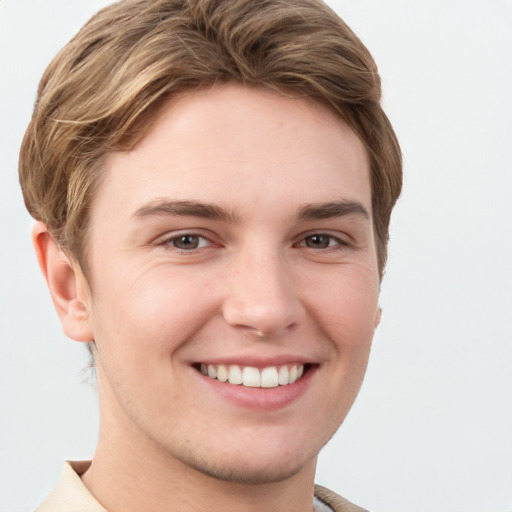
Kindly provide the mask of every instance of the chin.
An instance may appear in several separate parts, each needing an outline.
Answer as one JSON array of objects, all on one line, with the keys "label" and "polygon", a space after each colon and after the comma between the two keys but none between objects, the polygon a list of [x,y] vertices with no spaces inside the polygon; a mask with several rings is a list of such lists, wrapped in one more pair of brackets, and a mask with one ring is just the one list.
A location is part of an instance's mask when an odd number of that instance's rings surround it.
[{"label": "chin", "polygon": [[316,466],[316,455],[306,459],[302,451],[293,457],[279,457],[280,460],[276,460],[279,456],[267,457],[263,460],[254,460],[256,457],[244,456],[237,457],[236,461],[226,460],[219,462],[196,457],[191,454],[187,454],[188,456],[183,457],[182,462],[193,469],[209,477],[226,482],[239,484],[260,485],[281,482],[291,478],[307,467]]}]

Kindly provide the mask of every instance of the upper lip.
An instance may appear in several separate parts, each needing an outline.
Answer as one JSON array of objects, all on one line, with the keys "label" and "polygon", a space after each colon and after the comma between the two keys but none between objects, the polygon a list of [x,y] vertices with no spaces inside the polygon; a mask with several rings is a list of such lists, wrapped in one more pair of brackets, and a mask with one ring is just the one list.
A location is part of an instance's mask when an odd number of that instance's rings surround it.
[{"label": "upper lip", "polygon": [[282,355],[269,358],[249,356],[233,356],[209,358],[201,359],[194,362],[194,365],[198,363],[216,365],[236,365],[246,367],[250,367],[263,368],[267,367],[288,365],[295,364],[315,364],[315,361],[310,358],[296,355]]}]

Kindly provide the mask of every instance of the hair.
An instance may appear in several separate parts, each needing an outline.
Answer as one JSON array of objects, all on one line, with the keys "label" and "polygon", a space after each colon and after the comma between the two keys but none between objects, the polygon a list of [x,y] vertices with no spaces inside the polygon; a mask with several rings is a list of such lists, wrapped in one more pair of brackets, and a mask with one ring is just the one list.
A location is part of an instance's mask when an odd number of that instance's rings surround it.
[{"label": "hair", "polygon": [[332,10],[319,0],[123,0],[99,11],[57,55],[47,68],[40,82],[34,112],[21,147],[19,172],[25,203],[30,214],[43,222],[59,245],[76,259],[87,274],[87,233],[90,204],[101,181],[105,156],[111,152],[129,150],[142,138],[158,107],[168,98],[193,89],[232,82],[270,89],[287,96],[308,98],[325,106],[345,121],[364,143],[369,156],[371,171],[372,209],[379,269],[382,276],[386,260],[390,215],[402,187],[402,165],[400,148],[391,124],[381,107],[381,85],[377,67],[368,50],[349,28]]}]

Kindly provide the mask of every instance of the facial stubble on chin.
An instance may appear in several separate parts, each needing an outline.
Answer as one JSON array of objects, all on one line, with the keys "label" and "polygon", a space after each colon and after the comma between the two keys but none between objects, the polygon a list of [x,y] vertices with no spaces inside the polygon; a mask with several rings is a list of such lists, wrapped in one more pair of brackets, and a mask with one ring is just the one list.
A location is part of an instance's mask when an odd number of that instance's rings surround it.
[{"label": "facial stubble on chin", "polygon": [[[301,470],[316,459],[320,451],[333,437],[343,422],[345,417],[342,417],[339,421],[331,433],[325,440],[318,450],[311,450],[314,452],[304,459],[285,463],[275,467],[275,459],[270,460],[267,467],[251,470],[247,466],[243,461],[243,457],[240,458],[240,465],[236,467],[214,463],[193,453],[192,450],[188,450],[182,455],[177,457],[182,463],[206,476],[229,483],[244,485],[262,485],[282,482],[291,478],[298,474]],[[300,451],[299,457],[305,451]]]},{"label": "facial stubble on chin", "polygon": [[299,473],[310,460],[297,464],[275,467],[275,460],[269,461],[268,467],[261,468],[253,470],[249,469],[241,462],[238,467],[230,467],[212,463],[189,452],[180,458],[182,463],[203,474],[214,479],[229,483],[244,485],[262,485],[281,482],[289,479]]}]

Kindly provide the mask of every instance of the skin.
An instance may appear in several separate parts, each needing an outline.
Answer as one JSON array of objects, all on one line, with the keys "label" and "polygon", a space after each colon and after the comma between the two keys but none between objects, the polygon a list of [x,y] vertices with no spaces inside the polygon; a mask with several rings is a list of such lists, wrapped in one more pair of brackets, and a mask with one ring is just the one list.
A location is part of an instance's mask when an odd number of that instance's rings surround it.
[{"label": "skin", "polygon": [[[87,282],[77,264],[59,251],[42,223],[34,228],[35,247],[66,334],[77,341],[94,340],[101,410],[100,440],[92,465],[81,479],[109,512],[143,510],[251,510],[310,511],[317,454],[341,424],[356,397],[365,372],[374,331],[381,317],[378,305],[379,278],[371,213],[371,196],[368,159],[363,144],[346,124],[322,107],[305,99],[290,99],[268,91],[229,85],[178,97],[162,107],[144,138],[132,151],[108,155],[104,178],[92,206],[88,242],[91,273]],[[202,375],[195,367],[199,362],[226,362],[261,366],[301,362],[311,365],[302,383],[273,390],[236,390],[234,398],[219,391],[218,382]]]}]

